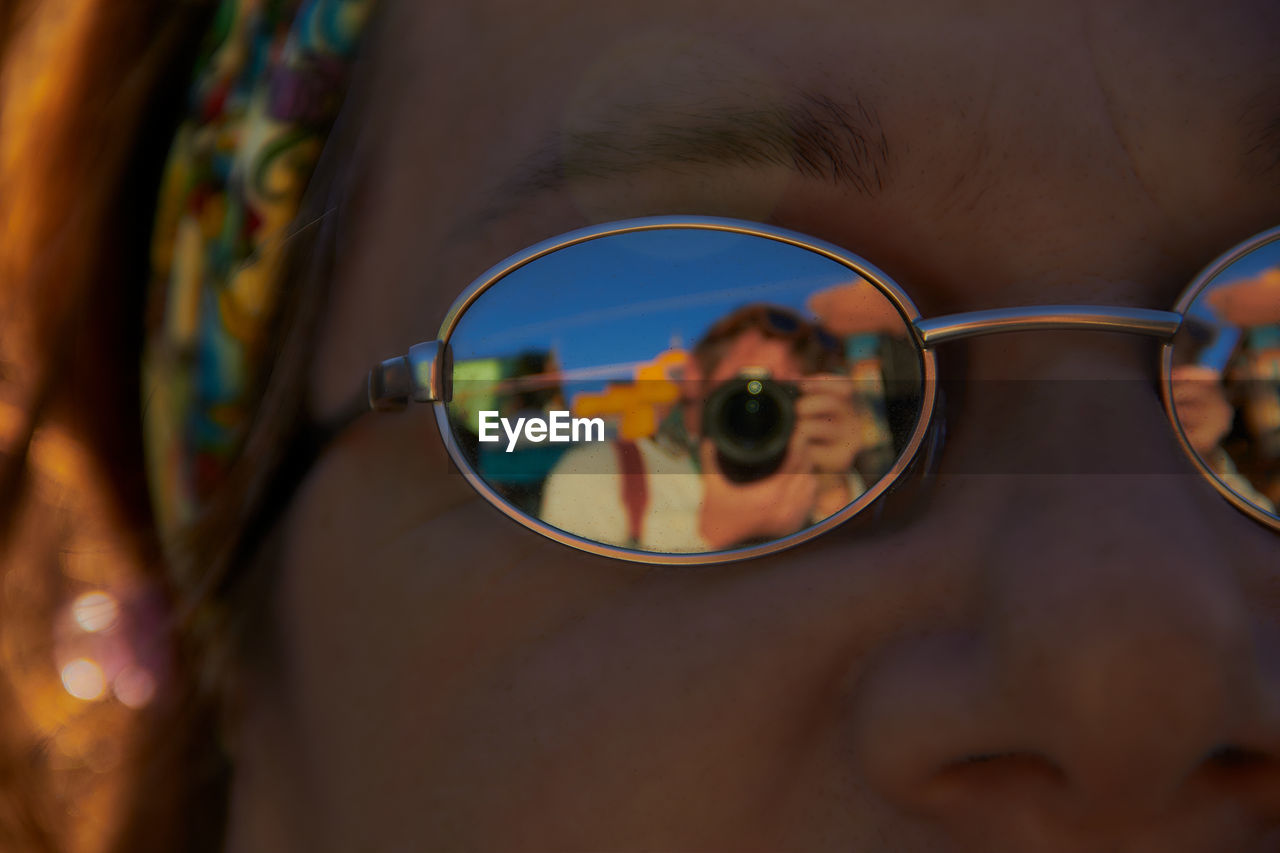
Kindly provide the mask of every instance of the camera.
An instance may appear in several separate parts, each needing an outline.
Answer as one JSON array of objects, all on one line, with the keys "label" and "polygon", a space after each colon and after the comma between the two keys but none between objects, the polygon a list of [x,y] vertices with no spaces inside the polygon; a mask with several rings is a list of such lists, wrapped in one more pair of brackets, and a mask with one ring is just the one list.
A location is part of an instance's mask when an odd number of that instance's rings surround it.
[{"label": "camera", "polygon": [[748,482],[762,479],[776,472],[784,461],[795,425],[795,401],[801,393],[795,384],[772,380],[766,371],[744,371],[736,377],[718,386],[705,400],[703,410],[703,434],[712,441],[717,451],[717,462],[727,478],[735,482]]}]

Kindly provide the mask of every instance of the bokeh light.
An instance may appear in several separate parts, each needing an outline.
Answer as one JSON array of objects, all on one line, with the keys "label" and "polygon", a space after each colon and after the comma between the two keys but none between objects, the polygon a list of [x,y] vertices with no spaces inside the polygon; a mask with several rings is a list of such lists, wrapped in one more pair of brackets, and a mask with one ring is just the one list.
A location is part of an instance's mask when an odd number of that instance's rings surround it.
[{"label": "bokeh light", "polygon": [[106,592],[96,591],[83,594],[74,601],[71,608],[73,618],[79,627],[87,632],[98,632],[107,630],[115,625],[119,615],[119,608],[115,598]]},{"label": "bokeh light", "polygon": [[127,707],[134,709],[140,709],[149,703],[155,694],[156,684],[154,676],[144,668],[136,666],[129,666],[122,670],[113,682],[112,689],[117,699]]},{"label": "bokeh light", "polygon": [[94,661],[84,658],[78,658],[67,663],[61,670],[61,680],[66,691],[74,697],[86,701],[95,701],[102,697],[106,689],[106,679],[100,666]]}]

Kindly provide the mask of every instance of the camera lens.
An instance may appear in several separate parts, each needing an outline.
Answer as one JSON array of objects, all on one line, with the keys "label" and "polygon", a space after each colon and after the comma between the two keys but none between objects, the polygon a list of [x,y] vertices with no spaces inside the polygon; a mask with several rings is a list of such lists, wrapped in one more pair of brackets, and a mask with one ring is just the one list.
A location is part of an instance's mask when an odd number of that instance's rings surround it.
[{"label": "camera lens", "polygon": [[708,397],[704,407],[704,432],[717,447],[717,460],[728,479],[740,482],[761,479],[775,472],[783,462],[795,424],[794,401],[799,392],[793,385],[757,378],[739,378],[723,384]]}]

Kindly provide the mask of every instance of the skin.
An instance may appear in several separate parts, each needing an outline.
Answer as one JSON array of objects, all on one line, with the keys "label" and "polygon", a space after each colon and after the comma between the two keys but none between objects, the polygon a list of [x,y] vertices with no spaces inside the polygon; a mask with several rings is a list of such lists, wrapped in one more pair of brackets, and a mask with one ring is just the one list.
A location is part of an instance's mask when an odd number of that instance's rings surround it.
[{"label": "skin", "polygon": [[[852,501],[843,473],[849,471],[857,451],[858,417],[853,405],[850,385],[837,376],[807,376],[788,342],[750,330],[735,340],[705,379],[695,361],[685,371],[686,386],[700,391],[714,388],[741,375],[744,370],[763,370],[778,380],[796,383],[802,393],[795,401],[796,422],[786,456],[776,474],[748,483],[732,483],[720,470],[713,441],[704,438],[699,447],[699,461],[705,490],[700,511],[700,533],[712,549],[728,548],[755,538],[783,537],[804,528],[812,518],[826,518]],[[702,397],[685,406],[685,422],[696,434],[700,429]]]},{"label": "skin", "polygon": [[[880,526],[851,525],[787,553],[732,566],[658,570],[570,551],[504,519],[451,471],[429,412],[363,418],[319,462],[281,528],[270,630],[230,728],[236,764],[229,850],[732,851],[1240,853],[1280,848],[1280,600],[1276,535],[1227,506],[1183,461],[1152,389],[1158,347],[1149,340],[1091,332],[995,336],[939,351],[940,370],[966,383],[949,405],[947,449],[919,504],[890,510]],[[512,0],[389,6],[358,101],[365,121],[353,152],[335,297],[315,360],[311,388],[319,412],[336,411],[372,364],[432,336],[448,305],[471,278],[524,245],[602,218],[653,213],[725,214],[767,220],[843,245],[871,259],[904,285],[926,315],[1015,304],[1089,302],[1167,308],[1193,272],[1233,244],[1280,222],[1280,175],[1254,147],[1280,80],[1280,24],[1270,3],[861,3],[657,0],[550,4],[533,15]],[[646,99],[680,114],[708,98],[768,102],[798,88],[873,105],[889,146],[883,191],[874,195],[777,167],[687,165],[588,179],[495,206],[495,188],[559,133],[586,125],[603,104]],[[1102,400],[1007,394],[992,379],[1046,380],[1129,379],[1135,391]],[[1107,476],[1063,474],[1054,459],[1103,460]]]},{"label": "skin", "polygon": [[1223,392],[1221,375],[1216,369],[1195,365],[1178,365],[1173,370],[1173,402],[1188,440],[1199,453],[1206,456],[1220,446],[1221,439],[1228,433],[1235,413]]}]

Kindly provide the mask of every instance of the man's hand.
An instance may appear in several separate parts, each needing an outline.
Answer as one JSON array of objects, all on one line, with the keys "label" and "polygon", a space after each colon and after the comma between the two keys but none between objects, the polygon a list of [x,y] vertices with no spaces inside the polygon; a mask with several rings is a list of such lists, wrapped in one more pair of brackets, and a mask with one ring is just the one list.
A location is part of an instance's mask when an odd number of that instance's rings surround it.
[{"label": "man's hand", "polygon": [[1206,300],[1226,322],[1245,328],[1280,323],[1280,266],[1262,271],[1256,276],[1217,287],[1206,296]]},{"label": "man's hand", "polygon": [[1172,390],[1173,404],[1178,420],[1192,447],[1201,457],[1206,457],[1219,447],[1220,442],[1230,429],[1235,414],[1223,391],[1221,374],[1214,368],[1196,365],[1181,365],[1172,369]]},{"label": "man's hand", "polygon": [[804,442],[796,441],[794,437],[787,455],[778,471],[769,476],[753,482],[735,483],[727,479],[717,463],[715,445],[709,440],[703,440],[699,449],[704,490],[699,522],[700,533],[711,550],[721,550],[749,540],[778,538],[798,531],[808,524],[818,494],[819,482]]},{"label": "man's hand", "polygon": [[879,289],[861,277],[857,277],[853,281],[831,287],[813,294],[808,301],[807,306],[821,322],[823,328],[838,336],[846,336],[862,333],[881,333],[904,338],[908,333],[907,325],[897,310]]},{"label": "man's hand", "polygon": [[860,450],[864,423],[853,401],[854,383],[847,377],[833,374],[810,376],[799,383],[801,394],[794,405],[797,418],[794,439],[807,448],[807,454],[816,471],[843,474],[850,472],[853,461]]}]

